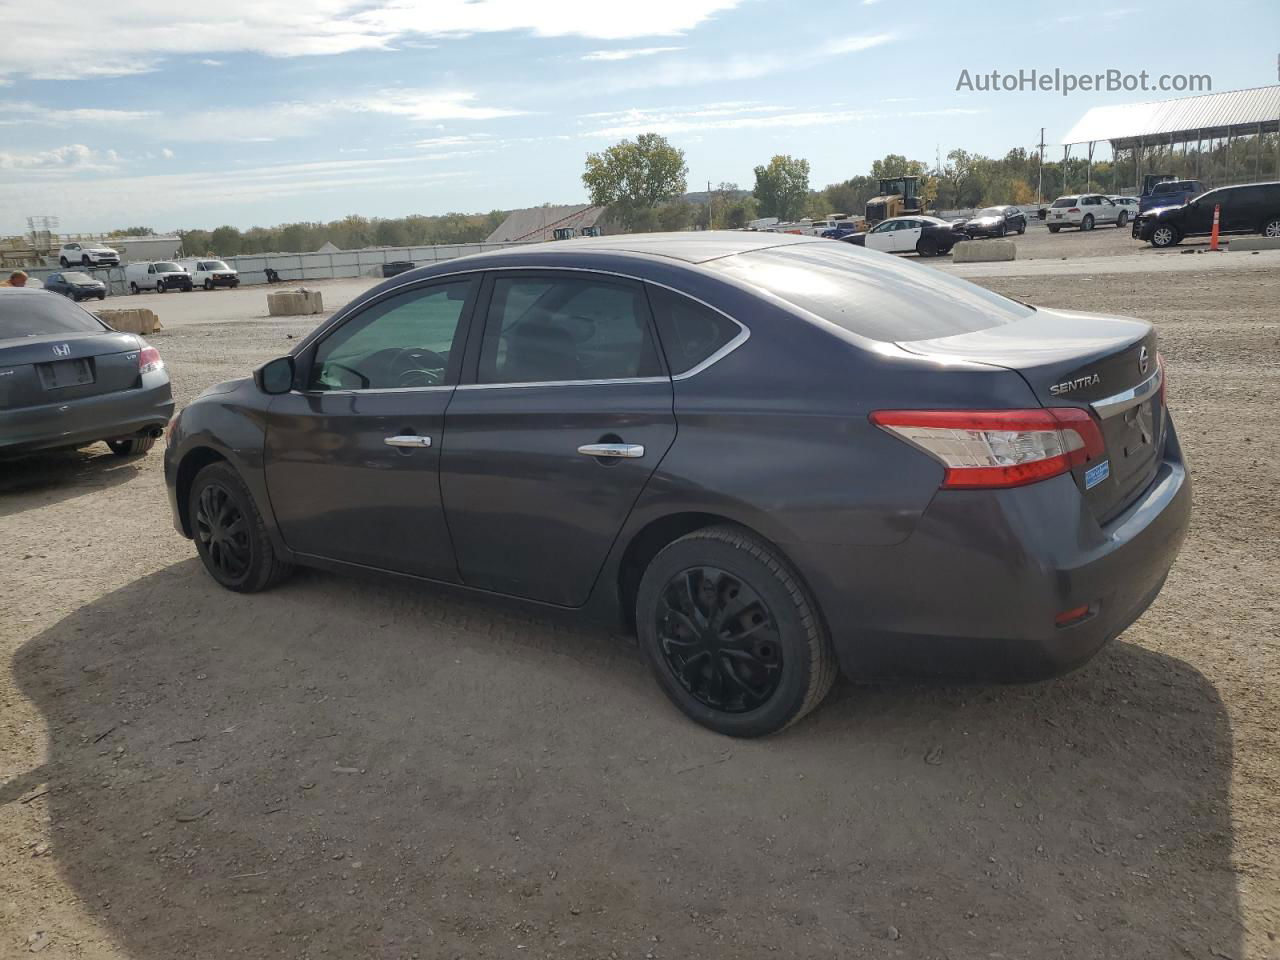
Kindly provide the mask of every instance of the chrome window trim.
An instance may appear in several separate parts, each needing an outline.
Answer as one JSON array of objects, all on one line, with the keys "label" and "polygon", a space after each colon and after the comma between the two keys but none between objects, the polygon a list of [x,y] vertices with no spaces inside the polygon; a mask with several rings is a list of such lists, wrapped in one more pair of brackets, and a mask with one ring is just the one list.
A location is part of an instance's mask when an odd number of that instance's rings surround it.
[{"label": "chrome window trim", "polygon": [[349,396],[361,396],[381,394],[399,394],[448,391],[457,389],[457,385],[434,385],[430,386],[387,388],[372,388],[364,389],[356,388],[336,390],[290,390],[291,394],[310,397]]},{"label": "chrome window trim", "polygon": [[1129,389],[1092,402],[1091,406],[1100,418],[1107,419],[1142,403],[1159,390],[1163,380],[1162,367],[1157,363],[1157,369],[1148,379]]},{"label": "chrome window trim", "polygon": [[[750,338],[750,329],[739,320],[711,304],[685,291],[661,282],[612,270],[588,267],[520,265],[470,268],[409,281],[392,287],[376,298],[362,305],[361,310],[415,286],[464,275],[500,271],[546,272],[551,271],[589,273],[619,278],[656,286],[671,291],[721,315],[739,327],[739,334],[707,358],[683,373],[655,378],[627,378],[603,380],[552,381],[541,382],[450,385],[446,387],[410,388],[404,389],[458,389],[503,388],[538,386],[556,386],[607,385],[625,383],[648,383],[686,380],[700,373],[733,352]],[[301,342],[293,354],[301,353],[330,328],[346,322],[347,316],[319,328]],[[331,391],[301,391],[306,395],[334,395]],[[369,391],[351,391],[351,393],[370,393],[376,391]]]}]

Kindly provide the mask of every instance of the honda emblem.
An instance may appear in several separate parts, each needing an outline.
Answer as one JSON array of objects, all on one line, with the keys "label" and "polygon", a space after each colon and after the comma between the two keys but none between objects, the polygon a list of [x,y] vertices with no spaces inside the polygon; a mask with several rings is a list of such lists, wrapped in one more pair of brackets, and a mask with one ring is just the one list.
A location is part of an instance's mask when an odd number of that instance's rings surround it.
[{"label": "honda emblem", "polygon": [[70,347],[68,343],[61,344],[55,345],[52,348],[55,355],[61,357],[66,357],[70,355],[71,351]]}]

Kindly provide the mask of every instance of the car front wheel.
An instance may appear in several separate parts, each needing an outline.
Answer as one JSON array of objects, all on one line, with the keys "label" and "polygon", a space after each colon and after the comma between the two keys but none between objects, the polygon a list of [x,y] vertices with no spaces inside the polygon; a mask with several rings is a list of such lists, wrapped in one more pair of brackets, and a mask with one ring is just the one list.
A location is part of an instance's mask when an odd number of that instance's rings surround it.
[{"label": "car front wheel", "polygon": [[198,553],[208,573],[222,586],[237,592],[258,592],[276,584],[292,573],[292,564],[278,557],[266,531],[264,522],[249,491],[236,471],[228,463],[214,463],[203,468],[197,475],[189,491],[188,507],[191,529]]},{"label": "car front wheel", "polygon": [[1117,228],[1122,228],[1127,224],[1128,218],[1127,211],[1121,211],[1118,216],[1116,224]]},{"label": "car front wheel", "polygon": [[1162,248],[1172,246],[1178,243],[1180,239],[1180,235],[1174,227],[1166,225],[1159,225],[1152,230],[1150,243],[1155,247]]},{"label": "car front wheel", "polygon": [[676,705],[694,721],[726,736],[752,737],[775,733],[803,717],[822,701],[835,679],[836,662],[831,642],[813,601],[788,562],[767,544],[737,527],[719,526],[700,529],[668,545],[652,560],[641,579],[636,602],[636,623],[640,645],[660,686]]},{"label": "car front wheel", "polygon": [[1263,226],[1261,231],[1262,235],[1271,238],[1280,238],[1280,217],[1275,217],[1268,220]]}]

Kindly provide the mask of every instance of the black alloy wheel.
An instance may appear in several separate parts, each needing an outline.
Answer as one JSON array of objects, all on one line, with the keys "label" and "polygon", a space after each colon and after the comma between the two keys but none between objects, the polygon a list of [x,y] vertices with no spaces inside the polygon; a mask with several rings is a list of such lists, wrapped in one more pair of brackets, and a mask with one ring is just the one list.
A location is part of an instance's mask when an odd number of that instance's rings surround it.
[{"label": "black alloy wheel", "polygon": [[727,713],[741,713],[761,707],[774,695],[782,677],[783,649],[776,620],[760,595],[742,580],[721,569],[707,565],[685,569],[670,579],[661,593],[655,619],[655,627],[665,664],[677,681],[694,699],[710,708]]},{"label": "black alloy wheel", "polygon": [[249,538],[249,522],[231,492],[217,482],[209,482],[201,489],[193,519],[194,533],[198,543],[207,553],[210,563],[223,578],[234,581],[242,580],[247,574],[252,558],[252,550]]}]

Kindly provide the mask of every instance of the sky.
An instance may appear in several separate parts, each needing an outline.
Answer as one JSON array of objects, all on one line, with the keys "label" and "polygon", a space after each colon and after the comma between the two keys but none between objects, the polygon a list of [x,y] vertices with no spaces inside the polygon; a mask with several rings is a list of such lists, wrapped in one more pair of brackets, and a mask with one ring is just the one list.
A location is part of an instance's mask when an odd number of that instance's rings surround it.
[{"label": "sky", "polygon": [[750,189],[754,168],[779,152],[808,159],[814,188],[869,172],[871,161],[892,152],[930,163],[955,147],[990,155],[1035,145],[1044,126],[1049,158],[1061,157],[1061,137],[1090,106],[1177,97],[1176,93],[956,89],[963,76],[1003,71],[1208,73],[1215,92],[1276,83],[1280,12],[1277,0],[1221,0],[1210,7],[1191,2],[951,2],[871,0],[222,0],[208,4],[157,4],[152,0],[0,0],[0,234],[23,232],[28,215],[57,216],[61,232],[93,232],[144,224],[160,231],[328,220],[351,214],[388,217],[587,201],[581,178],[586,154],[645,131],[659,131],[686,152],[690,190],[729,181]]}]

